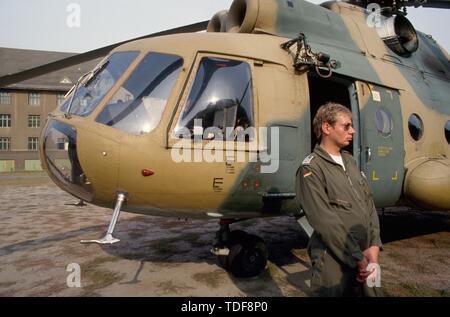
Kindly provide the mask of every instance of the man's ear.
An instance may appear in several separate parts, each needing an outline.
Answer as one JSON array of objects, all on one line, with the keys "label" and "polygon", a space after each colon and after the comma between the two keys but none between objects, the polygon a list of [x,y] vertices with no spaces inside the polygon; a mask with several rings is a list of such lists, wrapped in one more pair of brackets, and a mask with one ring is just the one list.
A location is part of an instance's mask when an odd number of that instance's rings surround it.
[{"label": "man's ear", "polygon": [[330,133],[330,127],[329,123],[325,122],[323,123],[322,124],[321,128],[322,130],[322,134],[325,135],[329,135]]}]

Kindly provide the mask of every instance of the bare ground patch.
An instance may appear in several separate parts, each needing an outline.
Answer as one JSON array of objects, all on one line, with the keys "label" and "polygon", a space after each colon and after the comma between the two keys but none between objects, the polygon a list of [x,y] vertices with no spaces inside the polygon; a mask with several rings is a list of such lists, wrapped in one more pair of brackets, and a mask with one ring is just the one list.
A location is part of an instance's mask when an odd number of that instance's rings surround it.
[{"label": "bare ground patch", "polygon": [[[215,257],[209,251],[218,226],[216,220],[182,220],[122,213],[114,235],[122,241],[117,244],[104,246],[79,244],[80,239],[100,238],[105,232],[111,216],[111,210],[90,205],[82,207],[72,206],[78,200],[60,190],[42,173],[0,174],[0,295],[5,296],[308,296],[309,262],[306,250],[307,238],[293,218],[283,217],[250,220],[232,225],[232,229],[241,229],[261,237],[267,242],[270,256],[267,268],[259,277],[248,279],[236,279],[218,265]],[[401,207],[388,209],[381,219],[382,237],[385,250],[381,253],[382,283],[386,296],[450,296],[450,213],[440,212],[424,212]],[[66,282],[68,274],[66,268],[69,263],[78,263],[81,268],[81,288],[68,288]]]}]

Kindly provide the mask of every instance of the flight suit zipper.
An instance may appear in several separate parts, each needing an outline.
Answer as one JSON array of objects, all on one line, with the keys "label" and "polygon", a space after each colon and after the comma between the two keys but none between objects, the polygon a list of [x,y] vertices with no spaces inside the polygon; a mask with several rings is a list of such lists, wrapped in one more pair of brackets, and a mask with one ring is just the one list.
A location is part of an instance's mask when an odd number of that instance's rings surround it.
[{"label": "flight suit zipper", "polygon": [[357,198],[361,203],[362,201],[359,194],[358,193],[353,184],[353,183],[350,178],[347,172],[341,165],[336,163],[339,167],[344,173],[348,180],[351,187],[356,195]]},{"label": "flight suit zipper", "polygon": [[353,184],[353,183],[350,178],[346,171],[344,170],[345,175],[346,175],[349,182],[352,188],[356,195],[357,198],[361,203],[362,201],[358,193]]}]

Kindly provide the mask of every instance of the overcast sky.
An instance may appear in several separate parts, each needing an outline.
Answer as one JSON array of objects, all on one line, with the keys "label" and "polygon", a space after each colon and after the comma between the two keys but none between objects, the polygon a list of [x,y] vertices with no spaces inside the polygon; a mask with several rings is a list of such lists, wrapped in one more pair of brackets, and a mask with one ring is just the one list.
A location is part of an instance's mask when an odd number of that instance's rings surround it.
[{"label": "overcast sky", "polygon": [[[216,12],[223,9],[228,9],[233,0],[0,0],[0,47],[7,47],[68,52],[82,52],[101,47],[114,43],[175,27],[208,19]],[[450,52],[450,9],[429,9],[425,8],[415,9],[408,8],[408,17],[417,29],[432,35],[446,50]],[[310,0],[310,2],[319,3],[323,0]]]}]

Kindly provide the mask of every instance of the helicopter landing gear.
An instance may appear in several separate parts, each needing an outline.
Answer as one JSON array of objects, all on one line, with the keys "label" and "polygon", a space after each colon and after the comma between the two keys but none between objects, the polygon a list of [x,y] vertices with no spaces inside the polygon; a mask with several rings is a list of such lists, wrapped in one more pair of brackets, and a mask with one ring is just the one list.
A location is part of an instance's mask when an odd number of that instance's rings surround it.
[{"label": "helicopter landing gear", "polygon": [[111,221],[106,234],[103,238],[99,239],[91,240],[82,240],[79,242],[84,243],[89,243],[108,244],[112,244],[120,241],[120,240],[113,237],[112,234],[114,230],[116,224],[119,217],[120,211],[121,208],[123,203],[126,199],[126,195],[123,193],[118,193]]},{"label": "helicopter landing gear", "polygon": [[85,200],[80,199],[78,202],[73,204],[75,206],[80,207],[87,206],[87,204],[83,201]]},{"label": "helicopter landing gear", "polygon": [[233,221],[222,219],[220,221],[220,228],[216,235],[216,242],[211,252],[216,255],[221,266],[232,273],[236,277],[245,278],[257,276],[265,269],[267,263],[268,253],[267,247],[264,241],[260,237],[244,232],[246,231],[238,230],[230,231],[229,224],[233,222]]}]

